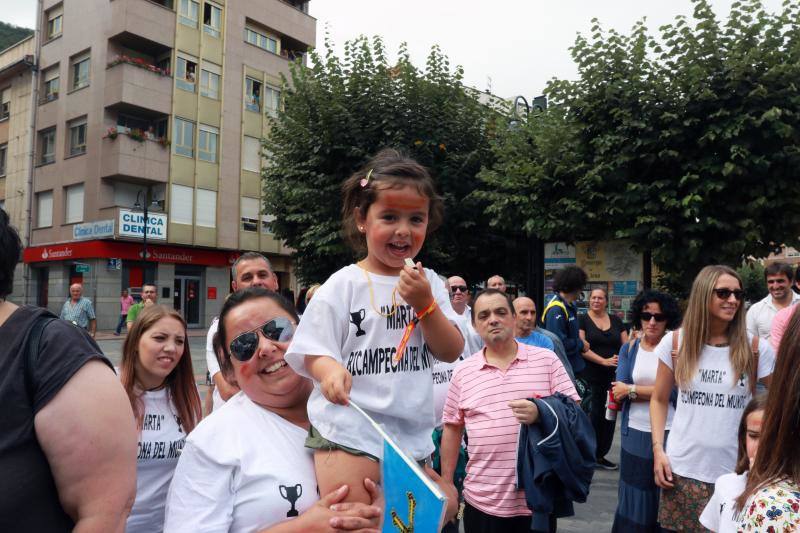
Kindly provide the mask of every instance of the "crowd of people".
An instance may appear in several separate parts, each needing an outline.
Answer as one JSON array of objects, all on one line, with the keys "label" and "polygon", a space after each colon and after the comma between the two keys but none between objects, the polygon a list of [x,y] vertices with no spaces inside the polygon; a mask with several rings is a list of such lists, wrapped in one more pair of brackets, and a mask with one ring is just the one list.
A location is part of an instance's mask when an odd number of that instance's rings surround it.
[{"label": "crowd of people", "polygon": [[[157,287],[147,284],[137,305],[123,292],[118,330],[128,325],[118,376],[95,342],[95,315],[79,284],[72,287],[59,318],[45,310],[9,302],[14,270],[22,249],[18,235],[0,209],[0,369],[0,400],[8,407],[0,425],[0,463],[5,476],[0,485],[0,530],[169,532],[196,531],[379,531],[384,514],[381,486],[382,439],[352,403],[376,420],[447,497],[443,530],[471,533],[557,531],[558,519],[573,514],[573,503],[586,501],[595,468],[621,470],[613,531],[790,531],[800,529],[800,313],[795,312],[792,268],[778,264],[765,269],[769,296],[745,310],[743,284],[735,270],[719,265],[706,266],[695,278],[683,314],[675,297],[644,289],[633,301],[629,323],[608,312],[609,296],[605,289],[591,289],[585,314],[576,305],[588,283],[586,272],[573,265],[557,271],[540,317],[531,297],[511,298],[500,274],[471,285],[461,275],[441,276],[416,260],[427,235],[443,221],[442,201],[426,168],[394,150],[384,150],[343,183],[343,234],[362,258],[306,292],[300,307],[281,297],[271,263],[259,253],[243,253],[232,266],[232,291],[208,332],[206,356],[213,392],[206,417],[194,378],[186,323],[178,312],[157,303]],[[621,453],[618,464],[609,456],[620,410]],[[769,453],[758,453],[759,437],[769,442]]]}]

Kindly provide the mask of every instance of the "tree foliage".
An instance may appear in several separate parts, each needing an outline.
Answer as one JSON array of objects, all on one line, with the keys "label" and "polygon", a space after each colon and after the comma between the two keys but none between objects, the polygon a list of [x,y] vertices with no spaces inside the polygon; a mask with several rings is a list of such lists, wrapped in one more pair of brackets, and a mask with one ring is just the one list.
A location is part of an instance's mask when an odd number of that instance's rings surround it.
[{"label": "tree foliage", "polygon": [[295,252],[294,259],[299,277],[306,282],[320,281],[356,257],[341,239],[341,183],[383,147],[398,147],[430,169],[445,203],[445,220],[441,229],[429,236],[419,259],[441,272],[460,272],[469,278],[508,261],[505,256],[485,253],[494,244],[504,246],[502,238],[493,236],[479,201],[465,198],[478,186],[476,176],[490,155],[488,139],[493,133],[494,112],[477,101],[477,96],[462,85],[462,68],[452,68],[438,46],[431,50],[424,71],[412,65],[406,46],[401,46],[397,63],[390,63],[381,40],[362,37],[347,43],[341,59],[329,50],[324,57],[311,53],[310,67],[294,64],[284,88],[284,111],[273,121],[264,149],[270,163],[262,172],[266,212],[274,214],[273,229]]},{"label": "tree foliage", "polygon": [[490,203],[488,210],[496,226],[508,229],[509,214],[523,215],[527,232],[547,240],[630,238],[640,250],[650,250],[663,275],[661,282],[669,289],[685,294],[692,278],[703,265],[717,262],[739,264],[743,255],[766,255],[770,241],[795,243],[800,229],[800,195],[795,193],[800,157],[800,12],[797,2],[786,2],[779,14],[769,14],[757,0],[735,1],[725,24],[717,20],[707,0],[695,0],[693,17],[680,17],[659,29],[660,38],[650,36],[643,20],[627,36],[604,28],[595,20],[590,36],[579,36],[570,51],[580,73],[577,81],[553,80],[548,84],[549,109],[542,115],[532,116],[517,130],[499,132],[493,146],[494,162],[479,175],[484,184],[475,196]]}]

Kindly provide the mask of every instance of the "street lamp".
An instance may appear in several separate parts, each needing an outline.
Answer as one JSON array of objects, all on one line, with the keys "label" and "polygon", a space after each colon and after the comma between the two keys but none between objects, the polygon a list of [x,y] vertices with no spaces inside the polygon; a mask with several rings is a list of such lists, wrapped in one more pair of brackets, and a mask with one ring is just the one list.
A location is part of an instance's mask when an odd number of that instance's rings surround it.
[{"label": "street lamp", "polygon": [[[151,280],[147,280],[147,239],[148,217],[148,212],[154,210],[158,211],[161,209],[159,201],[158,201],[153,197],[149,206],[148,205],[147,198],[150,193],[150,189],[138,191],[135,203],[133,207],[134,209],[143,211],[144,222],[143,227],[143,242],[142,259],[143,283],[146,283]],[[143,202],[139,201],[143,195]]]}]

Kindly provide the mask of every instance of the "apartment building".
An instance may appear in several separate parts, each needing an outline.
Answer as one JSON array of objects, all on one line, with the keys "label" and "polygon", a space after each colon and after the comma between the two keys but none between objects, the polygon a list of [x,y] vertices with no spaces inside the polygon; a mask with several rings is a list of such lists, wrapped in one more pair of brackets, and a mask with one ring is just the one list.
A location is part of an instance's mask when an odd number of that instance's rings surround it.
[{"label": "apartment building", "polygon": [[32,303],[59,310],[73,281],[83,282],[86,295],[95,301],[100,329],[111,329],[118,318],[120,289],[129,288],[135,293],[145,281],[157,283],[161,303],[173,304],[193,327],[206,327],[220,307],[230,284],[229,267],[242,250],[260,250],[270,259],[283,288],[295,288],[289,252],[270,232],[269,217],[261,214],[260,139],[268,132],[269,118],[281,105],[281,74],[288,74],[289,63],[315,45],[316,20],[308,14],[307,1],[277,0],[43,0],[41,15],[30,246],[23,252]]}]

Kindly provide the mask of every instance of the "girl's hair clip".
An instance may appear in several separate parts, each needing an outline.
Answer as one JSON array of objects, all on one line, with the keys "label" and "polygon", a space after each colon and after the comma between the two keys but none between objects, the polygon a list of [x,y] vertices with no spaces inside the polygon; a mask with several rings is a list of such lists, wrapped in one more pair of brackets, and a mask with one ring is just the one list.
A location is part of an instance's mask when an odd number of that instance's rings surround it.
[{"label": "girl's hair clip", "polygon": [[368,185],[372,175],[374,169],[370,169],[367,174],[366,177],[361,179],[360,182],[360,186],[365,189]]}]

